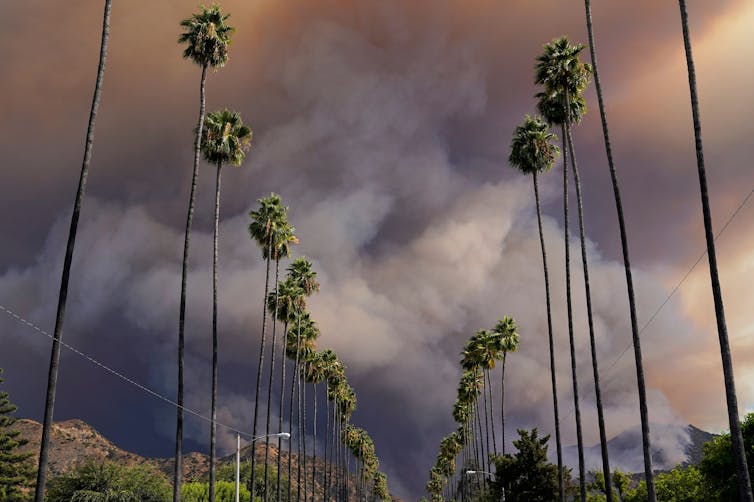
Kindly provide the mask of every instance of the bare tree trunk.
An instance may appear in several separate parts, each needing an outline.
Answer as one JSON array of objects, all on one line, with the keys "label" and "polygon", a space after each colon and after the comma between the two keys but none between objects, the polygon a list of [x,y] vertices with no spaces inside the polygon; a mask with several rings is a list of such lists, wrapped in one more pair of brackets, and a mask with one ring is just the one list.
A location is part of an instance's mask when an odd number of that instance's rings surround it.
[{"label": "bare tree trunk", "polygon": [[565,495],[563,473],[562,450],[560,432],[559,410],[558,403],[555,360],[554,355],[554,346],[549,278],[546,249],[543,232],[542,225],[541,209],[537,176],[537,171],[533,172],[533,180],[537,212],[538,226],[542,254],[546,297],[546,304],[548,328],[548,335],[550,359],[551,381],[555,427],[557,453],[558,469],[559,501],[565,502]]},{"label": "bare tree trunk", "polygon": [[279,258],[276,258],[275,281],[275,307],[272,314],[272,336],[270,364],[268,383],[268,388],[265,435],[266,435],[265,442],[264,473],[264,482],[265,492],[263,498],[264,502],[268,502],[269,498],[268,494],[269,490],[269,466],[270,426],[271,404],[275,364],[277,327],[277,305],[279,278]]},{"label": "bare tree trunk", "polygon": [[598,419],[601,452],[606,490],[606,502],[612,502],[613,497],[609,459],[600,383],[598,362],[594,329],[590,283],[585,236],[583,212],[583,205],[580,180],[573,141],[571,130],[568,130],[568,140],[573,174],[576,191],[581,251],[584,280],[592,364]]},{"label": "bare tree trunk", "polygon": [[[570,268],[569,228],[568,209],[568,178],[567,159],[568,155],[567,142],[569,126],[567,121],[563,128],[564,175],[563,180],[564,219],[565,262],[566,278],[566,291],[571,365],[573,388],[574,407],[576,426],[579,467],[579,481],[581,502],[586,502],[586,485],[581,421],[575,353],[575,345],[573,327],[573,321]],[[568,93],[566,93],[567,111],[566,117],[570,117],[570,110]]]},{"label": "bare tree trunk", "polygon": [[694,65],[688,23],[688,17],[685,0],[679,0],[685,51],[687,64],[695,141],[695,145],[707,250],[722,362],[733,454],[735,459],[740,501],[752,502],[752,491],[743,439],[739,421],[739,415],[732,360],[720,283],[718,273],[715,247],[704,161],[700,118]]},{"label": "bare tree trunk", "polygon": [[218,269],[217,271],[218,257],[219,221],[220,207],[221,169],[222,163],[218,162],[217,167],[214,222],[213,247],[213,302],[212,335],[212,346],[213,350],[212,361],[211,406],[210,456],[209,491],[209,502],[215,502],[216,466],[216,408],[217,388],[218,366],[218,347],[217,324],[218,298],[217,285]]},{"label": "bare tree trunk", "polygon": [[77,191],[75,198],[63,266],[59,296],[49,370],[39,460],[35,493],[35,502],[43,502],[47,475],[50,438],[55,400],[60,356],[62,335],[67,299],[70,272],[82,203],[86,190],[87,180],[93,144],[95,121],[102,89],[107,53],[109,33],[109,24],[112,0],[105,0],[100,51],[98,69],[86,136],[84,156]]},{"label": "bare tree trunk", "polygon": [[[651,446],[649,432],[649,421],[647,407],[642,356],[637,319],[635,298],[624,217],[618,180],[614,164],[608,126],[596,56],[596,51],[593,32],[590,0],[585,0],[585,8],[591,59],[594,75],[606,151],[616,205],[625,271],[632,331],[632,337],[637,375],[637,383],[639,396],[645,475],[647,485],[649,501],[656,502],[656,498],[651,457]],[[606,475],[606,482],[609,482],[610,475]]]}]

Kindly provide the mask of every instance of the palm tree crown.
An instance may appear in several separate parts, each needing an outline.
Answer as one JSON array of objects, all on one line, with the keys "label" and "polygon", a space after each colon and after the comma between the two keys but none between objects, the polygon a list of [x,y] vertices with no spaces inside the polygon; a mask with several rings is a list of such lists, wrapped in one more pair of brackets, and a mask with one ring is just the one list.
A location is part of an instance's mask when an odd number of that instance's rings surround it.
[{"label": "palm tree crown", "polygon": [[533,118],[527,115],[523,124],[518,126],[515,130],[512,141],[509,159],[510,164],[525,174],[531,174],[535,172],[545,172],[550,170],[554,163],[555,158],[559,153],[559,148],[551,142],[558,138],[549,130],[549,126],[539,117]]},{"label": "palm tree crown", "polygon": [[243,124],[240,113],[225,109],[208,114],[204,123],[201,146],[203,156],[207,162],[214,164],[231,164],[237,167],[242,163],[251,144],[252,131],[248,126]]},{"label": "palm tree crown", "polygon": [[230,36],[236,30],[225,22],[231,15],[224,15],[218,5],[208,7],[201,7],[201,12],[184,20],[179,24],[187,30],[179,36],[179,43],[187,43],[183,53],[183,57],[191,60],[200,66],[218,68],[224,66],[228,59],[228,49],[231,41]]},{"label": "palm tree crown", "polygon": [[537,63],[535,67],[535,83],[544,86],[548,92],[561,92],[567,88],[571,94],[577,94],[584,90],[588,84],[592,69],[590,65],[581,61],[578,56],[585,47],[583,44],[571,44],[566,36],[564,36],[545,45],[543,54],[537,57]]}]

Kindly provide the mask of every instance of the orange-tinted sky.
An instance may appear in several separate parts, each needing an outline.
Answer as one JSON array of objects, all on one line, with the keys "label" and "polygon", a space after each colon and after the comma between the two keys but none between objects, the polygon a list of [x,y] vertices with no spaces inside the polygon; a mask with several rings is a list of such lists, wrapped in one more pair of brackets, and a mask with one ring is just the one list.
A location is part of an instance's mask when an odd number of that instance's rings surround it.
[{"label": "orange-tinted sky", "polygon": [[[311,307],[323,330],[320,347],[333,347],[347,364],[361,406],[354,419],[372,433],[393,490],[404,497],[417,497],[441,437],[452,429],[450,413],[458,377],[457,355],[466,337],[507,313],[521,322],[522,348],[509,363],[507,410],[510,426],[552,430],[541,275],[530,183],[505,166],[510,135],[525,113],[534,112],[532,67],[543,43],[561,34],[586,41],[582,4],[553,1],[296,1],[222,2],[237,29],[229,64],[208,79],[208,109],[228,106],[239,110],[255,130],[254,147],[244,168],[225,172],[221,250],[221,411],[223,421],[248,429],[263,269],[257,251],[245,235],[246,214],[260,196],[273,190],[283,195],[302,241],[297,252],[314,258],[324,286]],[[197,109],[198,69],[180,58],[178,21],[192,12],[194,2],[115,2],[107,71],[76,263],[66,336],[70,342],[166,394],[172,395],[178,264],[191,161],[191,134]],[[0,144],[5,166],[0,172],[0,303],[51,328],[65,230],[78,171],[99,42],[101,2],[81,0],[59,4],[29,0],[0,6]],[[687,84],[676,3],[646,1],[593,3],[598,49],[637,280],[640,324],[644,324],[704,249]],[[719,229],[754,185],[750,168],[754,74],[748,33],[754,19],[750,2],[690,0],[689,5],[701,100],[704,139],[715,229]],[[726,427],[721,369],[705,258],[643,335],[653,422],[694,424],[717,432]],[[613,364],[630,342],[617,228],[593,90],[587,96],[591,111],[574,133],[583,179],[600,360],[604,370],[608,431],[612,435],[638,423],[631,351]],[[73,358],[65,356],[56,418],[84,418],[123,446],[150,455],[170,456],[174,412]],[[719,240],[718,254],[742,410],[754,409],[752,332],[748,288],[754,269],[751,255],[754,208],[746,205]],[[191,406],[207,408],[212,174],[202,170],[190,284],[189,381]],[[24,416],[40,417],[48,353],[47,341],[2,318],[0,366],[7,369],[7,383]],[[557,345],[566,354],[561,203],[557,173],[544,178],[546,230],[554,282]],[[578,354],[588,444],[597,442],[580,271],[575,267]],[[566,357],[558,360],[565,440],[574,443]],[[198,422],[189,425],[190,448],[206,449],[206,426]]]}]

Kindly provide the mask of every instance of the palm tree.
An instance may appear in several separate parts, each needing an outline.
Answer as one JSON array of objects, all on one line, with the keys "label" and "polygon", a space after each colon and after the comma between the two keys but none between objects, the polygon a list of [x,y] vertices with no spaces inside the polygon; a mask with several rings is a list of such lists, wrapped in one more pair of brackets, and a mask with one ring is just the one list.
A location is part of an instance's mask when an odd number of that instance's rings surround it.
[{"label": "palm tree", "polygon": [[216,165],[216,181],[214,223],[213,244],[213,275],[212,354],[211,413],[210,459],[209,492],[209,502],[215,502],[216,465],[216,406],[218,369],[217,298],[217,275],[220,202],[221,172],[223,164],[230,164],[238,167],[243,161],[252,139],[252,130],[244,124],[239,113],[226,110],[209,113],[203,127],[201,140],[203,157],[208,162]]},{"label": "palm tree", "polygon": [[108,45],[111,4],[112,0],[105,0],[99,61],[95,86],[89,118],[85,143],[84,154],[77,191],[74,202],[61,280],[49,369],[46,397],[35,494],[35,502],[43,502],[48,464],[49,446],[56,392],[62,335],[66,306],[69,278],[82,202],[86,191],[86,186],[93,145],[95,121],[102,89]]},{"label": "palm tree", "polygon": [[[288,359],[295,359],[294,381],[291,383],[296,385],[298,401],[298,413],[297,417],[298,429],[298,457],[297,482],[298,490],[296,498],[300,498],[302,485],[301,472],[306,463],[303,423],[303,414],[301,394],[301,378],[304,368],[302,362],[308,360],[314,352],[315,341],[319,334],[319,329],[307,311],[299,315],[296,326],[291,326],[286,336],[286,352]],[[291,465],[289,456],[289,479],[291,479]],[[290,423],[292,428],[293,421],[291,417]],[[291,410],[293,401],[291,396]]]},{"label": "palm tree", "polygon": [[538,106],[539,110],[550,124],[560,124],[563,132],[564,170],[563,184],[565,261],[566,265],[566,292],[571,363],[579,463],[579,479],[581,500],[586,501],[586,487],[582,433],[577,380],[571,291],[568,204],[568,174],[567,170],[568,148],[567,139],[570,133],[570,124],[578,121],[574,115],[578,108],[571,106],[572,98],[578,99],[587,84],[591,67],[579,60],[579,54],[583,48],[581,44],[571,45],[566,36],[545,45],[543,54],[537,58],[535,82],[544,86],[545,92],[537,95],[540,99]]},{"label": "palm tree", "polygon": [[[270,314],[273,328],[272,333],[271,353],[268,385],[267,410],[265,433],[266,437],[265,441],[264,480],[264,501],[267,502],[268,498],[269,480],[269,446],[271,403],[277,343],[276,334],[278,301],[277,301],[279,277],[279,263],[282,258],[290,256],[290,245],[298,243],[295,233],[295,228],[291,227],[286,220],[282,220],[276,227],[273,238],[274,243],[272,247],[272,257],[275,261],[275,290],[272,294],[272,302],[270,302],[268,296],[268,307],[272,307]],[[283,212],[287,214],[288,207],[285,207]]]},{"label": "palm tree", "polygon": [[[320,290],[316,272],[313,269],[312,263],[304,256],[293,261],[288,268],[287,279],[297,286],[302,293],[297,299],[297,308],[294,312],[296,326],[286,332],[286,354],[288,358],[294,360],[294,376],[291,381],[291,389],[289,405],[289,433],[293,434],[293,407],[295,390],[297,389],[300,398],[300,384],[301,336],[303,327],[305,340],[317,338],[318,333],[316,325],[305,311],[306,305],[305,298],[310,296],[315,292]],[[288,473],[288,500],[291,500],[292,465],[290,451],[291,445],[289,442]],[[300,498],[301,438],[299,434],[298,449],[299,460],[298,465],[298,487],[297,498]],[[301,407],[299,405],[298,421],[300,425]],[[313,331],[309,335],[308,331]]]},{"label": "palm tree", "polygon": [[312,467],[312,478],[311,489],[312,501],[314,501],[315,495],[316,463],[317,418],[317,385],[325,380],[327,373],[327,363],[323,352],[313,353],[306,363],[306,382],[312,383],[313,397],[313,436]]},{"label": "palm tree", "polygon": [[[297,283],[287,276],[285,280],[278,284],[277,295],[268,294],[268,310],[275,310],[277,320],[284,323],[283,333],[285,334],[284,349],[281,354],[281,380],[279,410],[278,431],[283,431],[283,425],[285,378],[285,360],[287,348],[287,336],[289,324],[295,320],[305,306],[304,291]],[[278,441],[277,472],[277,500],[281,500],[282,488],[280,483],[282,454],[280,454],[282,445],[280,437]],[[287,483],[290,491],[290,476]],[[289,443],[289,464],[290,462],[290,441]],[[277,303],[272,307],[270,302]],[[290,500],[290,493],[287,498]]]},{"label": "palm tree", "polygon": [[520,341],[520,337],[517,332],[518,326],[514,320],[505,315],[503,319],[498,321],[493,329],[498,345],[498,350],[502,355],[502,365],[501,384],[502,388],[501,395],[502,425],[502,451],[505,455],[505,417],[504,410],[505,368],[507,357],[507,353],[517,351]]},{"label": "palm tree", "polygon": [[753,498],[743,440],[739,422],[739,415],[733,368],[720,283],[718,273],[715,247],[704,161],[700,118],[696,82],[696,77],[689,31],[687,10],[685,0],[679,0],[680,11],[688,74],[698,172],[707,250],[722,362],[733,454],[735,458],[740,500],[750,502]]},{"label": "palm tree", "polygon": [[[287,208],[282,205],[280,197],[272,192],[269,197],[265,197],[258,200],[259,208],[249,213],[251,220],[248,228],[250,236],[259,246],[262,250],[262,255],[266,262],[266,271],[262,326],[255,395],[254,415],[252,432],[253,436],[257,437],[258,408],[263,367],[266,336],[267,307],[266,303],[269,289],[269,276],[270,262],[274,254],[273,250],[275,243],[275,238],[279,231],[281,226],[285,225]],[[251,461],[251,475],[249,483],[249,490],[253,495],[255,482],[254,477],[256,459],[255,448],[252,448]]]},{"label": "palm tree", "polygon": [[[593,31],[590,0],[585,0],[585,11],[591,60],[597,94],[605,146],[614,194],[617,212],[626,280],[636,369],[640,408],[645,469],[645,476],[647,480],[648,492],[651,497],[656,497],[651,463],[646,395],[642,356],[637,317],[635,297],[622,204],[616,169],[615,169],[609,132],[596,56],[596,51]],[[605,478],[608,501],[612,495],[610,474],[606,474]],[[610,473],[603,465],[603,472]]]},{"label": "palm tree", "polygon": [[[339,381],[344,371],[343,367],[334,351],[327,349],[322,354],[322,361],[326,391],[325,393],[326,403],[331,400],[331,395],[330,388]],[[323,477],[324,481],[323,486],[323,498],[327,501],[328,495],[328,472],[329,468],[328,461],[328,448],[330,436],[330,419],[329,406],[326,404],[325,411],[326,418],[325,439],[325,451],[324,455],[325,471]]]},{"label": "palm tree", "polygon": [[551,142],[557,140],[556,136],[550,132],[549,126],[538,117],[533,119],[527,115],[523,124],[517,127],[513,135],[509,163],[523,173],[532,175],[537,214],[538,227],[542,256],[545,286],[550,363],[557,457],[558,463],[558,477],[560,500],[562,502],[565,498],[559,416],[555,362],[550,291],[546,249],[544,240],[538,182],[538,173],[547,172],[552,168],[559,148]]},{"label": "palm tree", "polygon": [[204,129],[205,107],[205,83],[208,68],[220,68],[228,61],[228,48],[233,28],[225,23],[230,15],[223,15],[218,5],[208,8],[202,7],[200,13],[194,14],[180,23],[186,30],[179,38],[179,43],[187,43],[182,56],[201,66],[200,93],[200,106],[198,122],[195,132],[194,158],[189,199],[184,237],[179,315],[178,352],[178,379],[177,402],[176,443],[173,488],[173,502],[179,501],[181,497],[183,425],[184,372],[184,343],[186,298],[189,255],[190,232],[193,217],[198,178],[198,169],[201,146],[201,133]]}]

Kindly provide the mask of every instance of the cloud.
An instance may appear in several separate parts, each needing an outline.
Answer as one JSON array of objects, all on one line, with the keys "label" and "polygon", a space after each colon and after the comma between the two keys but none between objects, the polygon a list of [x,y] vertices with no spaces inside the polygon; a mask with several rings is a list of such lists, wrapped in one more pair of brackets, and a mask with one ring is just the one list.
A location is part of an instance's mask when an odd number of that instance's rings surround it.
[{"label": "cloud", "polygon": [[[517,426],[553,430],[541,264],[530,182],[505,168],[509,135],[523,114],[533,110],[531,68],[543,42],[563,33],[584,41],[583,12],[563,4],[520,2],[363,2],[356,4],[333,0],[319,3],[224,2],[238,28],[229,65],[208,78],[208,107],[232,106],[255,128],[255,143],[245,167],[225,171],[220,256],[220,418],[231,426],[249,430],[265,271],[259,251],[246,235],[247,214],[257,198],[274,190],[288,203],[301,243],[295,253],[313,258],[323,286],[310,305],[322,329],[321,347],[333,347],[345,361],[360,404],[354,419],[374,435],[383,465],[400,495],[417,496],[441,436],[452,430],[450,411],[458,378],[458,353],[469,334],[508,313],[521,323],[522,347],[506,368],[508,440]],[[172,397],[179,276],[199,69],[179,58],[176,22],[195,7],[187,1],[156,6],[136,3],[114,8],[111,46],[90,182],[74,264],[65,339]],[[8,70],[0,78],[9,99],[1,102],[0,146],[10,168],[1,172],[1,234],[11,236],[0,250],[0,301],[46,327],[52,325],[72,188],[78,166],[101,13],[84,2],[58,9],[33,1],[2,6],[0,46]],[[595,24],[634,261],[640,324],[649,318],[701,243],[690,131],[677,14],[673,7],[647,1],[595,10]],[[598,349],[610,436],[637,424],[638,417],[624,278],[595,102],[589,94],[591,112],[575,133],[583,178]],[[719,384],[709,374],[719,371],[702,273],[662,312],[642,336],[652,421],[722,427],[725,417]],[[695,32],[702,96],[710,111],[709,157],[715,161],[713,203],[720,203],[719,218],[740,199],[735,187],[750,179],[737,164],[749,155],[745,124],[726,136],[723,111],[746,101],[728,83],[743,70],[723,58],[747,24],[734,22],[743,2],[695,5]],[[127,395],[123,386],[65,358],[58,413],[79,415],[106,429],[121,430],[126,447],[170,455],[175,410]],[[203,414],[208,412],[212,173],[202,165],[191,253],[187,342],[187,403]],[[567,352],[560,183],[557,170],[543,179],[544,222],[553,290],[558,377],[565,443],[575,443]],[[1,319],[1,362],[30,415],[39,414],[48,348],[44,339],[26,337],[17,323]],[[588,443],[597,441],[578,243],[571,245],[578,371]],[[724,249],[732,322],[746,334],[745,289],[750,245],[742,238]],[[207,424],[190,417],[186,426],[191,448],[206,447]],[[739,335],[735,360],[742,372],[754,354]],[[41,40],[10,44],[34,23]],[[103,404],[121,397],[119,419]],[[752,406],[752,389],[741,382],[740,392]],[[232,435],[221,433],[221,447],[233,447]],[[13,369],[29,379],[14,385]],[[647,104],[647,95],[665,105]]]}]

